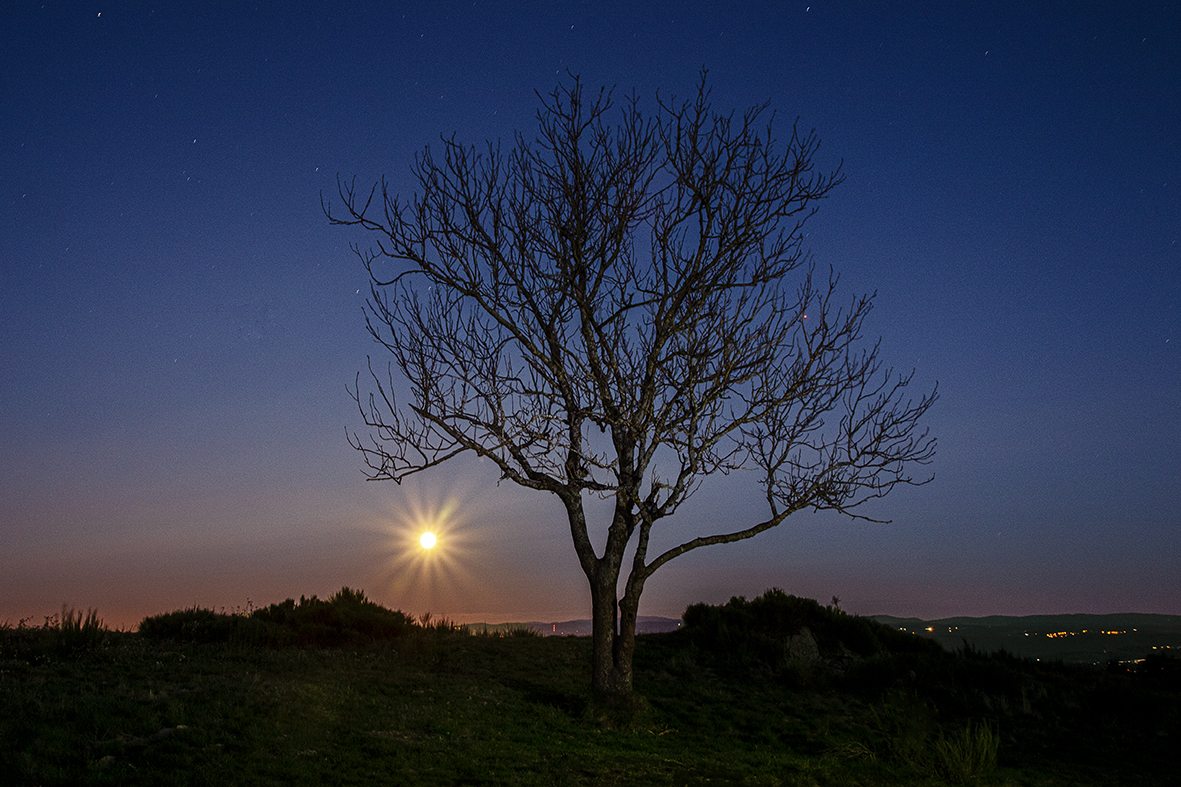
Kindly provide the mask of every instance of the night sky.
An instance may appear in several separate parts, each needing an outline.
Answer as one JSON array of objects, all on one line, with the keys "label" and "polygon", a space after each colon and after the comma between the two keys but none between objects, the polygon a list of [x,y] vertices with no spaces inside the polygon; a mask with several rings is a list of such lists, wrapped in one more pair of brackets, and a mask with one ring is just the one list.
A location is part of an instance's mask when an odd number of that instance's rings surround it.
[{"label": "night sky", "polygon": [[[354,586],[389,607],[468,620],[559,620],[589,617],[589,597],[557,499],[501,484],[488,465],[466,460],[397,485],[367,482],[345,432],[364,428],[346,389],[371,355],[386,362],[363,328],[367,277],[348,244],[372,240],[327,223],[320,206],[340,175],[366,185],[388,175],[393,192],[410,192],[413,155],[447,135],[472,144],[534,131],[538,98],[572,73],[622,94],[689,96],[706,66],[716,109],[740,109],[769,100],[786,128],[794,118],[821,138],[818,164],[847,176],[808,227],[806,243],[818,265],[835,267],[850,292],[878,292],[868,328],[888,364],[914,375],[918,393],[938,383],[941,399],[926,421],[940,443],[929,486],[901,489],[863,512],[892,525],[803,512],[754,540],[699,551],[667,565],[648,582],[640,614],[679,616],[688,604],[780,588],[858,613],[924,616],[1138,611],[1181,614],[1181,66],[1181,13],[1175,3],[828,3],[769,3],[262,3],[13,3],[0,29],[0,623],[93,606],[110,625],[132,627],[145,615],[196,605],[233,610]],[[666,529],[670,541],[750,524],[764,512],[752,478],[710,482]],[[427,554],[413,544],[425,521],[434,522],[440,545]]]}]

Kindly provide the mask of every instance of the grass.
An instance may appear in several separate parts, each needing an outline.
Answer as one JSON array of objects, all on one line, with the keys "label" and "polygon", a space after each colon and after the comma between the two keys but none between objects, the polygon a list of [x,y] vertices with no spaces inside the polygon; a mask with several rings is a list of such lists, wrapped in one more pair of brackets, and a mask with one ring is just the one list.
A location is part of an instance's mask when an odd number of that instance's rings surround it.
[{"label": "grass", "polygon": [[[127,644],[69,666],[55,665],[53,680],[32,680],[14,706],[5,707],[4,739],[13,746],[3,764],[6,784],[706,784],[817,784],[833,773],[850,772],[847,763],[794,752],[776,742],[780,732],[757,729],[763,722],[735,712],[728,694],[718,694],[696,712],[718,718],[705,728],[691,726],[693,720],[653,711],[652,723],[625,729],[605,727],[586,716],[584,641],[474,638],[470,643],[432,643],[404,649],[368,648],[348,652],[227,650],[217,646],[189,646],[170,651]],[[533,668],[542,661],[571,668],[538,672]],[[119,679],[97,677],[112,670],[117,655]],[[716,724],[728,730],[719,738]]]},{"label": "grass", "polygon": [[[1176,694],[1169,677],[1112,675],[1096,670],[1055,683],[1057,672],[981,654],[880,654],[831,673],[813,669],[803,687],[796,665],[777,665],[758,647],[745,663],[688,632],[639,637],[635,678],[643,706],[625,721],[601,714],[589,700],[589,639],[569,637],[467,636],[441,621],[420,621],[396,636],[345,637],[347,646],[297,645],[301,626],[332,628],[333,615],[306,598],[289,609],[288,624],[303,605],[308,617],[285,635],[268,628],[271,644],[257,644],[261,629],[204,616],[204,642],[176,616],[177,636],[103,631],[96,615],[69,614],[40,627],[0,626],[0,785],[369,785],[729,785],[939,785],[961,783],[1030,787],[1172,783],[1166,741],[1178,731]],[[354,624],[390,634],[367,616],[386,614],[368,609]],[[65,646],[89,621],[97,636]],[[334,598],[328,605],[364,607],[365,600]],[[1024,686],[1029,708],[1018,701]]]},{"label": "grass", "polygon": [[1000,742],[999,734],[986,724],[974,726],[968,724],[960,733],[939,739],[934,746],[934,760],[936,770],[949,781],[957,784],[974,782],[996,769]]}]

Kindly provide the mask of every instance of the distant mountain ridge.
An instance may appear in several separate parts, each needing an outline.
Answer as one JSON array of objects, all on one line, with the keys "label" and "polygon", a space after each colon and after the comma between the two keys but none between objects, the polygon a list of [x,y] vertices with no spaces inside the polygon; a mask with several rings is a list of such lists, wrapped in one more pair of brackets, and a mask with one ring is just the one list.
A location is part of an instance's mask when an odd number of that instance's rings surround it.
[{"label": "distant mountain ridge", "polygon": [[[474,633],[503,633],[523,627],[527,627],[542,636],[590,636],[592,632],[592,621],[588,619],[580,619],[558,622],[546,622],[532,621],[521,623],[500,623],[496,624],[480,623],[466,624],[465,628]],[[636,633],[661,633],[674,631],[681,627],[682,620],[657,616],[637,616]]]},{"label": "distant mountain ridge", "polygon": [[886,615],[870,615],[871,619],[890,625],[923,624],[927,626],[965,625],[990,627],[1013,626],[1048,628],[1076,627],[1089,628],[1150,627],[1181,627],[1181,615],[1171,615],[1151,613],[1118,613],[1102,614],[1070,613],[1054,615],[1009,616],[997,615],[980,617],[960,616],[928,620],[910,617],[905,618]]}]

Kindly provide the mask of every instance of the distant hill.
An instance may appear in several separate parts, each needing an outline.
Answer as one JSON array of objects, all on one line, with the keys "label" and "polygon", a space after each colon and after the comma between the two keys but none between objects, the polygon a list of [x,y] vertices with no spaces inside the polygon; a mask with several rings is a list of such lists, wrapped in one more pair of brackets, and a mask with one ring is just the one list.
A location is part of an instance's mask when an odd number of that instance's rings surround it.
[{"label": "distant hill", "polygon": [[1080,614],[1017,616],[957,617],[928,620],[879,615],[870,618],[894,628],[937,640],[951,651],[962,648],[966,642],[975,649],[990,652],[1003,649],[1018,656],[1072,663],[1106,663],[1110,661],[1134,661],[1155,652],[1172,653],[1181,656],[1181,616],[1140,613],[1119,613],[1102,615]]},{"label": "distant hill", "polygon": [[[480,623],[467,624],[466,628],[474,633],[506,633],[524,626],[543,636],[590,636],[592,632],[592,621],[588,619],[579,619],[560,622],[544,622],[532,621],[524,623],[500,623],[496,624]],[[674,631],[681,627],[681,620],[656,616],[638,616],[637,621],[637,633],[661,633]]]},{"label": "distant hill", "polygon": [[[934,639],[951,651],[963,648],[965,643],[984,652],[1004,650],[1015,655],[1051,661],[1103,664],[1112,661],[1134,661],[1154,652],[1172,653],[1181,657],[1181,616],[1139,613],[1101,615],[1079,614],[1018,616],[953,617],[930,620],[881,615],[867,617],[895,629]],[[500,632],[526,627],[543,636],[591,636],[592,624],[589,618],[556,622],[531,621],[523,623],[469,623],[467,628],[475,633]],[[653,616],[640,616],[637,621],[637,633],[660,633],[674,631],[682,627],[681,619]]]}]

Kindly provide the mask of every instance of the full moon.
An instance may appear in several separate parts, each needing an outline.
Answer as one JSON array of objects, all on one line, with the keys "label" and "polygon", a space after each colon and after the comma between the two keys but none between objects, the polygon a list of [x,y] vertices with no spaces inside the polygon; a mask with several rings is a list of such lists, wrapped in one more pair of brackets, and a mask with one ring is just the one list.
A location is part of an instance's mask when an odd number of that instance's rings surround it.
[{"label": "full moon", "polygon": [[420,538],[420,544],[425,549],[429,549],[435,546],[436,542],[436,536],[430,532],[424,532]]}]

